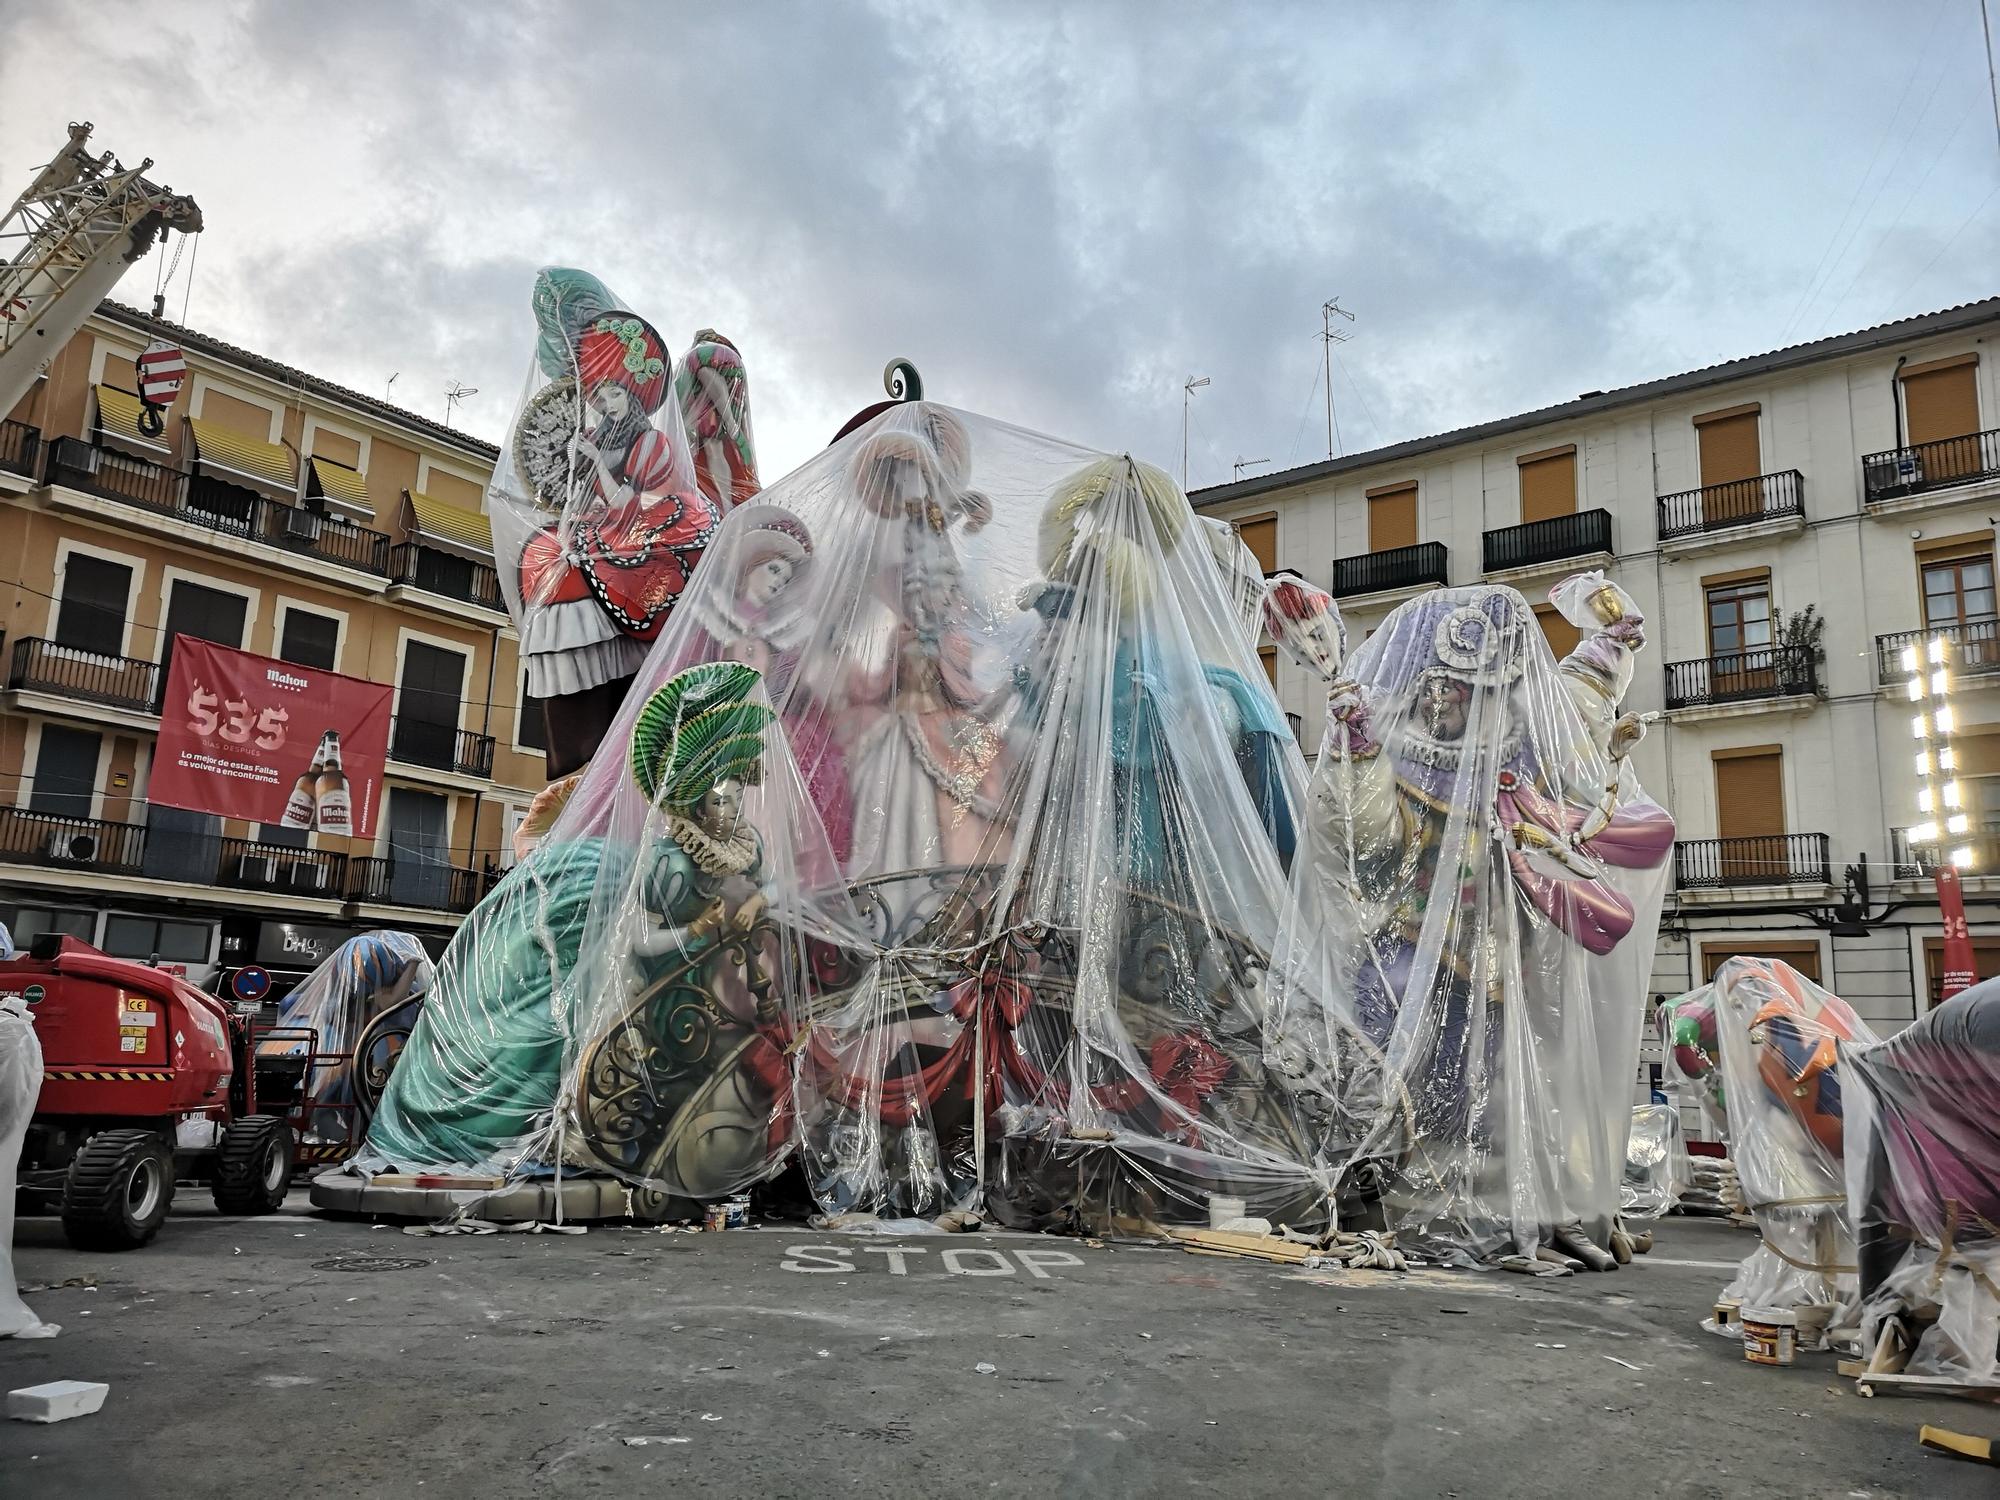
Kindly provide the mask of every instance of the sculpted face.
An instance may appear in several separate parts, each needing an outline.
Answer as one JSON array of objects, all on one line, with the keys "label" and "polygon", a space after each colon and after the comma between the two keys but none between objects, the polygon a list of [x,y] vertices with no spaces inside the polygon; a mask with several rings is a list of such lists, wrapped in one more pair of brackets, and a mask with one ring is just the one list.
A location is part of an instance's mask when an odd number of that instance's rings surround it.
[{"label": "sculpted face", "polygon": [[752,567],[744,576],[742,590],[744,601],[752,606],[767,607],[781,594],[795,576],[796,566],[789,558],[772,557]]},{"label": "sculpted face", "polygon": [[632,398],[630,392],[616,380],[606,380],[590,396],[590,404],[608,419],[615,422],[625,417],[632,408]]},{"label": "sculpted face", "polygon": [[742,824],[743,788],[741,782],[726,780],[719,783],[702,798],[697,811],[697,823],[712,839],[725,840],[735,836]]},{"label": "sculpted face", "polygon": [[1339,633],[1331,614],[1319,613],[1300,621],[1288,622],[1292,643],[1299,655],[1324,677],[1333,678],[1341,664]]}]

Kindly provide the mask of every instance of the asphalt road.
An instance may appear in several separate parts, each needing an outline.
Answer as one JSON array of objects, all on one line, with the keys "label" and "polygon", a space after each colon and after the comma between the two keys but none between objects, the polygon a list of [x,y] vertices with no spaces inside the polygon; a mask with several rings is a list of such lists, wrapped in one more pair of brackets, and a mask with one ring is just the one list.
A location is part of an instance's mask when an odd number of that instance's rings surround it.
[{"label": "asphalt road", "polygon": [[1756,1367],[1696,1325],[1750,1237],[1710,1222],[1669,1220],[1650,1259],[1617,1274],[1543,1282],[1496,1274],[1316,1272],[1034,1236],[855,1237],[784,1227],[704,1236],[599,1228],[581,1236],[421,1237],[303,1214],[236,1221],[178,1211],[151,1248],[113,1257],[68,1251],[53,1220],[20,1222],[16,1270],[27,1287],[90,1276],[97,1285],[30,1292],[30,1305],[65,1329],[53,1342],[0,1342],[5,1388],[69,1377],[110,1383],[103,1412],[50,1427],[0,1422],[0,1492],[8,1496],[414,1496],[960,1494],[1582,1497],[1644,1496],[1993,1497],[1995,1471],[1919,1451],[1921,1422],[2000,1436],[2000,1409],[1947,1400],[1857,1397],[1822,1355],[1788,1371]]}]

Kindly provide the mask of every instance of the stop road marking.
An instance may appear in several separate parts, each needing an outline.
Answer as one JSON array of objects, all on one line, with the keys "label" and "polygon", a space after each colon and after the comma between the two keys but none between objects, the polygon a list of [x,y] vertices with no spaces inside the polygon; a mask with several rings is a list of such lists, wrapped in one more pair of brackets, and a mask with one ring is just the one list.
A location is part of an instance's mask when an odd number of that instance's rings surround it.
[{"label": "stop road marking", "polygon": [[[1032,1279],[1049,1279],[1051,1268],[1081,1266],[1082,1260],[1071,1252],[1053,1249],[1015,1249],[1008,1253],[991,1247],[957,1246],[940,1251],[938,1264],[950,1275],[981,1277],[1015,1276],[1015,1260]],[[930,1248],[897,1244],[853,1247],[838,1245],[790,1245],[779,1269],[806,1274],[853,1273],[874,1268],[877,1262],[853,1260],[857,1249],[864,1254],[882,1257],[889,1274],[900,1276],[910,1274],[910,1257],[930,1255]]]}]

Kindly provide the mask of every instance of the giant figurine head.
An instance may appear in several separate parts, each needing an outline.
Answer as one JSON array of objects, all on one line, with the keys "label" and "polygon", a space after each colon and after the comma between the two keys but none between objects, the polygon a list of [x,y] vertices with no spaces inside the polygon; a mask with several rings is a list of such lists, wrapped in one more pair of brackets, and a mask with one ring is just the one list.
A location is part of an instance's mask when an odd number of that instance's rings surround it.
[{"label": "giant figurine head", "polygon": [[1336,679],[1347,656],[1347,634],[1345,623],[1331,595],[1289,572],[1273,580],[1264,598],[1263,615],[1269,634],[1297,663],[1330,684]]}]

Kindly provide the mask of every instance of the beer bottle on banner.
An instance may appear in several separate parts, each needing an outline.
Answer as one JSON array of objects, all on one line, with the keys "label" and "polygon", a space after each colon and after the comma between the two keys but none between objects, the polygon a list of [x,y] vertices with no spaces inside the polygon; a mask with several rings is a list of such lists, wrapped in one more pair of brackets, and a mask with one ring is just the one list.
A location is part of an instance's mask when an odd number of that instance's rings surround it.
[{"label": "beer bottle on banner", "polygon": [[316,779],[317,827],[321,833],[349,835],[353,832],[350,788],[342,767],[338,733],[329,729],[324,738],[326,763]]},{"label": "beer bottle on banner", "polygon": [[324,737],[315,752],[307,769],[296,779],[279,825],[288,828],[311,829],[316,825],[316,780],[325,763],[326,741]]}]

